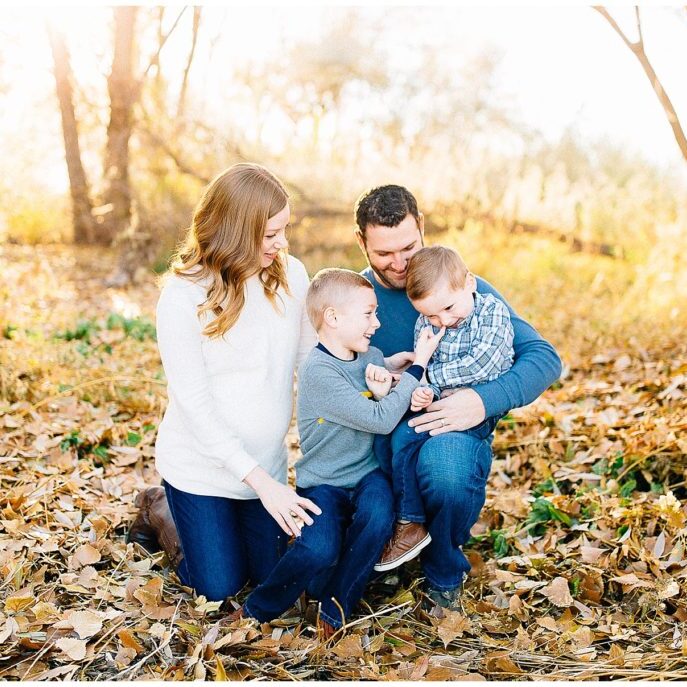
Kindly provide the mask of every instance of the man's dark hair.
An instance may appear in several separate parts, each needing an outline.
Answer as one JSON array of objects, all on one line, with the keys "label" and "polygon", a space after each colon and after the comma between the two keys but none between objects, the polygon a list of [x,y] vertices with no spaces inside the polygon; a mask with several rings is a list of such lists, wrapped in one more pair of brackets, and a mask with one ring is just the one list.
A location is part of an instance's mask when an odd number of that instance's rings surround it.
[{"label": "man's dark hair", "polygon": [[410,213],[419,224],[420,217],[416,199],[405,187],[394,185],[384,185],[363,193],[358,200],[355,207],[355,215],[357,226],[364,241],[367,225],[379,225],[389,227],[393,227],[399,224]]}]

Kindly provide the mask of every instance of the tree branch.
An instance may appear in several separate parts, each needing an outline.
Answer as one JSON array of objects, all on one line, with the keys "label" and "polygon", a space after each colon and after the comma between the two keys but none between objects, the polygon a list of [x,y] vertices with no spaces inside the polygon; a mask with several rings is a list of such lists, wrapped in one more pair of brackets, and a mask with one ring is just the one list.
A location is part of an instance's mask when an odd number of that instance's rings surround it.
[{"label": "tree branch", "polygon": [[177,107],[177,119],[181,118],[184,108],[189,73],[193,60],[196,48],[201,16],[202,7],[195,6],[193,15],[192,36],[191,46],[183,74]]},{"label": "tree branch", "polygon": [[157,50],[151,58],[142,76],[141,81],[145,80],[150,70],[154,65],[159,63],[159,57],[162,50],[167,41],[175,29],[184,13],[188,8],[188,6],[184,6],[170,29],[162,38],[159,43]]},{"label": "tree branch", "polygon": [[[640,29],[640,42],[631,42],[623,32],[615,21],[603,6],[594,6],[592,7],[604,17],[633,53],[640,63],[665,113],[683,157],[687,162],[687,138],[681,125],[678,116],[672,103],[661,83],[645,52]],[[639,26],[639,14],[637,10],[637,20]]]}]

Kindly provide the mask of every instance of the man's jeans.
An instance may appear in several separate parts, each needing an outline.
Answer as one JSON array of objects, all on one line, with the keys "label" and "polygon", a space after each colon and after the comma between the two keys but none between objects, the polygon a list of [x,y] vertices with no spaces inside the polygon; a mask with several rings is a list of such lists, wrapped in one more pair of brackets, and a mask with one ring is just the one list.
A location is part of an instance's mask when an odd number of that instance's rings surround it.
[{"label": "man's jeans", "polygon": [[461,549],[470,536],[470,529],[477,520],[485,500],[487,479],[491,468],[493,431],[500,418],[489,418],[475,428],[461,432],[450,432],[433,437],[426,432],[418,433],[408,425],[408,420],[417,415],[409,414],[404,418],[391,435],[376,437],[374,447],[377,456],[384,470],[392,472],[396,517],[416,522],[426,522],[432,541],[421,553],[423,571],[430,586],[439,590],[452,590],[460,585],[470,566]]},{"label": "man's jeans", "polygon": [[322,509],[322,515],[313,515],[314,525],[303,527],[301,536],[296,538],[267,579],[250,594],[244,604],[244,613],[263,622],[276,618],[293,604],[304,590],[321,601],[321,617],[336,628],[341,626],[363,594],[365,586],[392,531],[393,523],[392,496],[390,484],[381,470],[375,469],[364,477],[355,488],[347,489],[326,485],[298,489],[299,494],[312,500]]},{"label": "man's jeans", "polygon": [[274,567],[286,549],[287,537],[258,499],[242,500],[192,494],[176,489],[165,481],[164,485],[168,502],[177,530],[184,557],[177,572],[183,584],[195,588],[196,592],[205,596],[208,600],[219,601],[236,594],[250,580],[255,584],[262,582]]}]

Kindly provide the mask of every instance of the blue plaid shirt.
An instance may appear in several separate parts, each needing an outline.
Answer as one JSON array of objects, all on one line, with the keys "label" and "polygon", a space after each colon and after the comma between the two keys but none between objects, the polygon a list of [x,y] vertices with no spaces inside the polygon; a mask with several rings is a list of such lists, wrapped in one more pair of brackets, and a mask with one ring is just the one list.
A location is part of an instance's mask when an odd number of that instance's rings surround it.
[{"label": "blue plaid shirt", "polygon": [[[430,360],[426,371],[429,385],[437,398],[444,389],[454,389],[494,380],[509,369],[513,365],[514,354],[513,345],[514,333],[508,310],[504,303],[490,294],[483,294],[475,292],[474,297],[474,310],[457,328],[447,328],[435,352]],[[420,332],[427,326],[432,326],[427,318],[421,315],[417,320],[414,332],[414,340],[416,344]],[[440,329],[433,327],[434,334]]]}]

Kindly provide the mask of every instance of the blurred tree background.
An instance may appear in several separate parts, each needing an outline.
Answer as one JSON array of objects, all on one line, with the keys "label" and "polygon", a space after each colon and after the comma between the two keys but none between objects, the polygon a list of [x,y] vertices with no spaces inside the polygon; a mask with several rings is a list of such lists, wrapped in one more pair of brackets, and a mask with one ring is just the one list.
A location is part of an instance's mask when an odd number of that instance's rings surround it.
[{"label": "blurred tree background", "polygon": [[[362,267],[362,257],[352,243],[352,208],[355,198],[368,187],[395,181],[414,190],[427,216],[430,236],[465,244],[477,256],[470,261],[488,272],[494,242],[519,235],[563,246],[566,251],[601,255],[634,267],[644,295],[669,274],[672,288],[685,288],[682,251],[687,213],[687,176],[679,158],[679,117],[657,78],[633,95],[640,101],[658,97],[667,117],[655,125],[675,131],[675,157],[662,163],[610,136],[584,134],[572,119],[558,136],[545,135],[521,114],[502,75],[505,57],[500,48],[487,40],[459,51],[457,26],[443,24],[429,9],[387,8],[376,13],[354,8],[328,8],[298,34],[289,30],[296,19],[282,10],[283,32],[241,53],[227,52],[226,45],[241,38],[243,11],[205,7],[100,7],[80,16],[57,10],[34,16],[8,11],[0,57],[0,109],[24,112],[20,137],[6,131],[8,143],[2,159],[0,230],[6,241],[25,243],[67,242],[115,245],[108,285],[125,285],[152,268],[160,271],[189,219],[203,185],[216,173],[237,160],[254,160],[269,166],[285,180],[293,195],[294,228],[291,248],[313,270],[327,263]],[[588,15],[607,32],[609,48],[619,44],[615,29],[645,68],[651,56],[642,35],[638,12],[623,30],[603,8],[597,8],[611,26],[589,9]],[[687,34],[687,13],[682,9],[643,11],[645,27],[663,12]],[[18,65],[14,49],[26,42],[26,29],[31,29],[34,63]],[[21,102],[25,80],[35,78],[46,88],[37,102]],[[627,71],[641,71],[628,54]],[[470,11],[455,15],[469,27]],[[521,79],[537,80],[537,74],[521,74]]]}]

